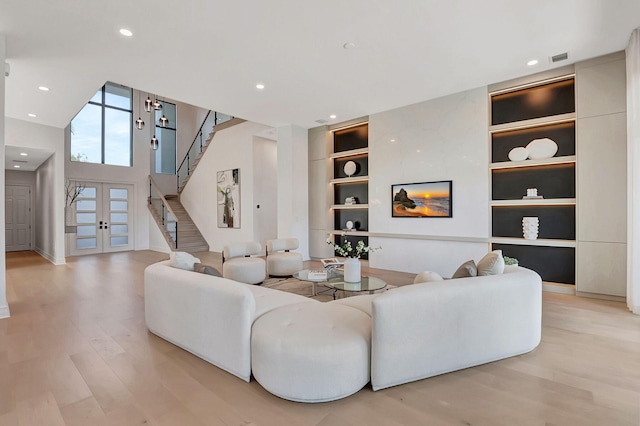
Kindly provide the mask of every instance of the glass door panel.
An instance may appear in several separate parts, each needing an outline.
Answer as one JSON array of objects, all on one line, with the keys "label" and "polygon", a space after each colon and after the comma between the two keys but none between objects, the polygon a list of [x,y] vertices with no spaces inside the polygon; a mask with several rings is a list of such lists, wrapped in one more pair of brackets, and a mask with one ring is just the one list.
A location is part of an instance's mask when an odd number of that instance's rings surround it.
[{"label": "glass door panel", "polygon": [[77,202],[73,205],[77,228],[76,234],[72,235],[71,241],[70,254],[75,255],[103,253],[131,250],[133,249],[132,227],[132,202],[133,185],[88,183],[79,196]]}]

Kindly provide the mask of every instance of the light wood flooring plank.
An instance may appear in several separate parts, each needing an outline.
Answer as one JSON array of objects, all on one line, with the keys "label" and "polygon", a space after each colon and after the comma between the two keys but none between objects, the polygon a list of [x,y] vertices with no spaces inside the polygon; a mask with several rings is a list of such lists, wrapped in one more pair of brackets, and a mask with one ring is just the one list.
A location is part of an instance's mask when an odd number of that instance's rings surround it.
[{"label": "light wood flooring plank", "polygon": [[[640,425],[640,316],[631,315],[622,303],[549,293],[543,293],[543,329],[541,345],[531,353],[375,392],[368,386],[346,399],[322,404],[298,404],[271,395],[253,379],[249,384],[148,332],[144,323],[143,272],[146,265],[168,258],[166,254],[144,251],[68,258],[66,265],[56,267],[32,252],[7,253],[7,291],[12,317],[0,320],[0,425],[187,425],[437,425],[454,424],[497,425]],[[394,286],[412,283],[413,274],[364,268],[368,275],[380,276]],[[203,262],[221,268],[220,253],[198,253]]]}]

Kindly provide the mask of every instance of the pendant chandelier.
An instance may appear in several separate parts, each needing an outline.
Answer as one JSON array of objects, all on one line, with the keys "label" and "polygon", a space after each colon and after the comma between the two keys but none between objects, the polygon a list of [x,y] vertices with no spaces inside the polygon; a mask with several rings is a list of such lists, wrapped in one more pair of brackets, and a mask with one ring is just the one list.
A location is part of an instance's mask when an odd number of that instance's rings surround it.
[{"label": "pendant chandelier", "polygon": [[[141,130],[144,128],[145,124],[146,123],[142,120],[140,114],[139,117],[135,122],[135,125],[136,129]],[[141,94],[140,96],[140,91],[138,91],[138,102],[139,106],[141,106],[140,104]]]},{"label": "pendant chandelier", "polygon": [[152,136],[150,143],[150,148],[155,151],[156,150],[158,149],[159,143],[159,142],[155,135]]},{"label": "pendant chandelier", "polygon": [[145,102],[144,108],[146,112],[151,112],[153,104],[153,103],[149,96],[148,96]]}]

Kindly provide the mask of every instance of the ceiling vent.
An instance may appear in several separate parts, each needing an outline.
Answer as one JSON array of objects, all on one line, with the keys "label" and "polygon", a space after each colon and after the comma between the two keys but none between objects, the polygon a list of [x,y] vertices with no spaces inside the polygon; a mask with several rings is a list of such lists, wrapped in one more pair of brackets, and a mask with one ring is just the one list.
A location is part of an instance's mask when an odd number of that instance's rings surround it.
[{"label": "ceiling vent", "polygon": [[24,164],[28,163],[28,161],[22,160],[13,160],[14,163],[24,163]]},{"label": "ceiling vent", "polygon": [[554,63],[566,60],[568,59],[568,53],[566,52],[559,54],[551,57],[551,62]]},{"label": "ceiling vent", "polygon": [[328,121],[324,119],[319,119],[314,121],[319,124],[324,124],[328,123]]}]

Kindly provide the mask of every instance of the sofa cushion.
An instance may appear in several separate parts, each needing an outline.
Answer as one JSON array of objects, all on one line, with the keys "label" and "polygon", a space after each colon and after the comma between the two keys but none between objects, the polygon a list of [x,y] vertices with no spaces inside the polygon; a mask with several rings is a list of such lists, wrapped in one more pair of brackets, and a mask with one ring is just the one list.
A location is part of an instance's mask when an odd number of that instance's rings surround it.
[{"label": "sofa cushion", "polygon": [[176,268],[190,271],[194,271],[194,263],[200,263],[200,259],[197,258],[188,253],[184,252],[171,252],[170,255],[170,260],[169,265]]},{"label": "sofa cushion", "polygon": [[257,285],[248,285],[247,288],[253,294],[255,302],[255,309],[254,320],[260,317],[267,312],[288,305],[298,303],[323,303],[316,300],[301,295],[268,288]]},{"label": "sofa cushion", "polygon": [[478,275],[478,269],[474,261],[475,260],[469,260],[461,265],[455,272],[451,278],[453,279],[460,278],[470,277],[474,277]]},{"label": "sofa cushion", "polygon": [[498,275],[504,272],[505,265],[501,250],[494,250],[486,255],[478,262],[477,267],[477,275],[479,276]]},{"label": "sofa cushion", "polygon": [[423,271],[416,275],[413,282],[414,284],[419,283],[427,282],[442,281],[443,279],[438,273],[431,271]]},{"label": "sofa cushion", "polygon": [[381,294],[362,294],[355,296],[347,297],[340,299],[328,302],[326,303],[337,304],[347,306],[357,309],[372,317],[372,301]]},{"label": "sofa cushion", "polygon": [[202,273],[204,274],[211,275],[219,277],[222,277],[221,273],[215,268],[212,266],[201,263],[195,263],[194,266],[194,271],[198,273]]}]

